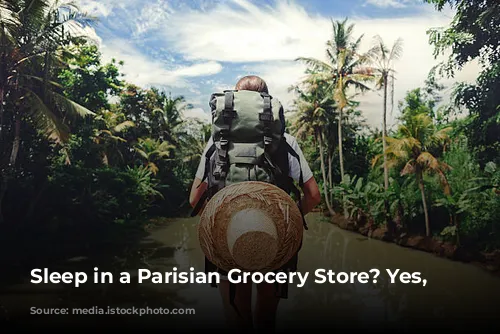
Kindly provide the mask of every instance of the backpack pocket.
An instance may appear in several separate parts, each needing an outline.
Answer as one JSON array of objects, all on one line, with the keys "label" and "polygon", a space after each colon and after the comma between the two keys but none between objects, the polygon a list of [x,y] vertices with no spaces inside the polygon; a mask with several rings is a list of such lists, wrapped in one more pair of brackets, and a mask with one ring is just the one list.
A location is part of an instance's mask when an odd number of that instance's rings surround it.
[{"label": "backpack pocket", "polygon": [[226,185],[241,182],[250,181],[273,182],[269,169],[261,167],[261,162],[263,157],[264,151],[260,145],[248,143],[233,143],[230,151],[229,152],[229,161],[230,163],[226,180]]}]

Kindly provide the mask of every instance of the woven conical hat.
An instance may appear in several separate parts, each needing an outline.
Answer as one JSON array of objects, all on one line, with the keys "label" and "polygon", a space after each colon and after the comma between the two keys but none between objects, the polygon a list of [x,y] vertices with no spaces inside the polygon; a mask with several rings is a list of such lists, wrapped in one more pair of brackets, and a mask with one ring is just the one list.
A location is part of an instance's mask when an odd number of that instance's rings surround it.
[{"label": "woven conical hat", "polygon": [[293,257],[300,247],[303,231],[303,225],[302,216],[297,205],[289,195],[277,186],[267,183],[255,181],[249,181],[229,185],[217,192],[207,204],[202,214],[198,230],[200,245],[208,260],[223,270],[239,269],[245,271],[258,271],[263,272],[275,270],[283,266]]}]

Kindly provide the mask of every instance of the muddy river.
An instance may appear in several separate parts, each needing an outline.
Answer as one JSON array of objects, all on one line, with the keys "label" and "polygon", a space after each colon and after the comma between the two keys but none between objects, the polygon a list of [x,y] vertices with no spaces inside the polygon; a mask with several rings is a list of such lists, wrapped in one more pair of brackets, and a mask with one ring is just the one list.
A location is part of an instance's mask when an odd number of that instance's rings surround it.
[{"label": "muddy river", "polygon": [[[311,214],[307,216],[309,230],[304,232],[304,241],[299,260],[299,272],[309,272],[309,278],[303,287],[290,285],[288,299],[280,301],[277,323],[277,329],[326,327],[335,328],[363,327],[370,328],[396,328],[400,330],[410,330],[417,327],[442,328],[447,330],[460,329],[474,323],[491,327],[494,319],[500,319],[499,303],[500,299],[500,279],[474,266],[444,259],[425,253],[372,239],[341,229],[327,222],[319,214]],[[224,321],[221,302],[218,290],[203,284],[145,284],[123,287],[129,291],[134,288],[146,301],[151,300],[150,305],[165,305],[165,307],[190,308],[196,311],[196,315],[167,316],[136,317],[130,322],[134,324],[160,324],[166,328],[170,326],[184,326],[183,328],[223,325]],[[144,245],[155,244],[155,251],[143,261],[151,271],[166,272],[177,266],[179,271],[187,270],[192,267],[199,272],[204,270],[204,258],[198,243],[196,226],[199,220],[195,218],[171,219],[167,225],[156,229],[142,241]],[[366,272],[375,268],[381,270],[376,283],[332,283],[316,284],[314,274],[318,268],[340,272]],[[20,294],[0,295],[4,308],[23,298],[31,298],[32,304],[41,307],[54,307],[60,304],[44,295],[27,297]],[[420,278],[425,280],[427,285],[397,282],[391,285],[386,269],[409,273],[420,272]],[[31,316],[30,321],[41,324],[53,320],[43,316]],[[123,306],[141,306],[136,302],[124,300],[115,304]],[[70,321],[71,317],[58,316],[60,323]],[[95,317],[97,322],[105,320]],[[90,320],[81,321],[88,324]]]}]

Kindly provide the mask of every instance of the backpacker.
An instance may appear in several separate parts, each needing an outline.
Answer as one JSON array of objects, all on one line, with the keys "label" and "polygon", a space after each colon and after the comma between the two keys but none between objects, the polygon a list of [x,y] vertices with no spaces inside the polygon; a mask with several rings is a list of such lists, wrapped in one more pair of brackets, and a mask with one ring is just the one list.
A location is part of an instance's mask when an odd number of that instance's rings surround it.
[{"label": "backpacker", "polygon": [[[221,93],[212,94],[209,103],[212,115],[212,137],[213,143],[205,155],[205,169],[202,183],[207,180],[208,188],[193,210],[192,216],[196,216],[204,204],[208,200],[224,187],[233,183],[249,181],[259,181],[272,183],[279,187],[289,194],[294,194],[301,210],[300,206],[301,194],[289,174],[289,154],[297,160],[300,167],[300,158],[287,142],[285,136],[285,120],[283,107],[279,100],[265,93],[243,90],[227,90]],[[220,271],[206,259],[206,271]],[[299,185],[303,186],[302,169],[300,174]],[[294,269],[296,264],[291,261],[290,268]],[[286,299],[286,288],[281,296]],[[307,225],[303,219],[305,230]]]},{"label": "backpacker", "polygon": [[[300,193],[289,176],[288,154],[292,155],[300,163],[300,159],[297,154],[287,143],[284,135],[285,129],[285,120],[283,108],[279,100],[266,93],[242,90],[228,90],[221,93],[213,93],[209,102],[212,114],[212,136],[213,144],[207,151],[205,157],[205,169],[203,181],[207,181],[209,187],[193,211],[192,217],[197,215],[203,204],[225,186],[234,183],[248,181],[260,181],[275,184],[289,194],[293,193],[300,204]],[[302,173],[298,185],[303,186]]]}]

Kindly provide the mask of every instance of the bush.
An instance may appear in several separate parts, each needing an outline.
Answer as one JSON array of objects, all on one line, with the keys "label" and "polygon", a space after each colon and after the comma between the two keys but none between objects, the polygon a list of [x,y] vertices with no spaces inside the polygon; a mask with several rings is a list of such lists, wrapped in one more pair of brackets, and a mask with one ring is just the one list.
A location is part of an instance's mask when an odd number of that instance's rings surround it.
[{"label": "bush", "polygon": [[88,225],[118,223],[139,223],[145,220],[151,203],[160,193],[155,189],[156,185],[151,177],[151,173],[142,167],[121,170],[113,168],[87,168],[77,165],[71,166],[59,166],[55,168],[49,178],[49,186],[47,192],[50,196],[43,201],[43,216],[45,220],[58,222],[65,225],[80,224]]}]

